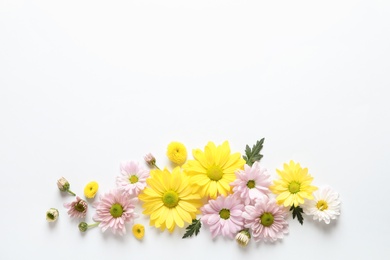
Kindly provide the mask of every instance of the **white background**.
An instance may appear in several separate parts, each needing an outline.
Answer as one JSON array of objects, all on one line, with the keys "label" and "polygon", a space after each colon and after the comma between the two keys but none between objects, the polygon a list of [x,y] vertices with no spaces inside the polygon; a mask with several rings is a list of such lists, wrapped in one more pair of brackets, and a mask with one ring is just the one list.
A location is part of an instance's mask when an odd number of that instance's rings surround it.
[{"label": "white background", "polygon": [[[59,259],[346,259],[385,259],[390,256],[385,250],[390,235],[389,214],[389,139],[390,0],[289,1],[209,0],[186,1],[164,0],[88,1],[0,0],[0,102],[1,242],[0,259],[48,258]],[[209,140],[219,144],[228,139],[233,151],[243,153],[246,144],[251,145],[265,136],[262,165],[276,178],[275,169],[292,159],[309,168],[316,186],[329,184],[342,195],[342,216],[328,227],[306,219],[303,226],[290,218],[290,233],[281,242],[270,244],[252,242],[246,249],[239,248],[234,241],[220,237],[212,241],[208,228],[202,229],[198,237],[182,240],[183,230],[177,230],[172,234],[149,227],[147,216],[140,217],[137,222],[146,224],[146,235],[142,242],[135,239],[130,232],[124,237],[117,237],[96,227],[81,235],[77,228],[78,221],[70,220],[62,204],[75,198],[59,193],[55,181],[63,175],[70,181],[72,190],[83,196],[83,188],[89,181],[96,180],[100,185],[99,195],[114,187],[121,160],[134,160],[143,163],[143,156],[150,151],[155,155],[160,166],[170,166],[165,156],[167,143],[176,140],[184,143],[188,149],[203,148]],[[59,220],[53,226],[45,221],[45,211],[53,206],[60,210]],[[94,212],[91,207],[86,219],[89,223]]]}]

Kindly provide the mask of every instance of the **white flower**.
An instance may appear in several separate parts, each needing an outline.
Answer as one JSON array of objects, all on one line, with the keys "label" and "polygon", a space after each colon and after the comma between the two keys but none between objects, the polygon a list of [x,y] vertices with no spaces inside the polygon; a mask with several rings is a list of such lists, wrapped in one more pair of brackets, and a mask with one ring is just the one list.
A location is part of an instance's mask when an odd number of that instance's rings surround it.
[{"label": "white flower", "polygon": [[314,200],[308,200],[302,205],[305,215],[312,215],[314,220],[323,221],[328,225],[332,219],[336,219],[339,214],[340,216],[340,205],[339,194],[332,189],[330,186],[325,186],[320,188],[315,192],[313,194]]}]

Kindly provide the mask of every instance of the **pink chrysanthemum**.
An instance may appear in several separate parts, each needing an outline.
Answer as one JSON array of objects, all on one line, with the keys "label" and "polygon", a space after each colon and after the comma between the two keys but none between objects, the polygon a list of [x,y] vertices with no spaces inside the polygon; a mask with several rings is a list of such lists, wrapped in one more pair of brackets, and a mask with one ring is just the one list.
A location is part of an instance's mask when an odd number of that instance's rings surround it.
[{"label": "pink chrysanthemum", "polygon": [[134,219],[139,216],[134,211],[135,205],[137,201],[137,198],[130,198],[129,194],[125,193],[118,189],[116,189],[107,193],[100,197],[100,200],[93,205],[96,207],[96,213],[93,217],[93,221],[100,222],[99,227],[101,227],[104,233],[109,227],[114,234],[118,233],[122,235],[126,234],[126,229],[125,225],[127,222],[132,223]]},{"label": "pink chrysanthemum", "polygon": [[275,199],[269,199],[268,197],[264,197],[260,199],[256,199],[254,205],[246,205],[245,210],[242,215],[244,219],[246,228],[250,228],[252,231],[252,235],[253,239],[257,242],[262,240],[265,241],[269,241],[273,242],[284,237],[284,234],[288,234],[288,223],[286,219],[287,213],[285,209],[277,204],[276,203]]},{"label": "pink chrysanthemum", "polygon": [[131,161],[129,162],[122,162],[120,166],[121,176],[118,176],[116,180],[117,187],[121,190],[129,194],[131,197],[138,196],[141,191],[146,187],[146,180],[149,176],[149,171],[143,168],[136,162]]},{"label": "pink chrysanthemum", "polygon": [[68,209],[68,211],[67,211],[70,217],[80,218],[84,218],[86,215],[88,209],[88,205],[86,201],[82,200],[80,197],[76,196],[76,200],[70,203],[64,203],[64,207]]},{"label": "pink chrysanthemum", "polygon": [[217,197],[215,200],[209,200],[208,204],[205,205],[201,208],[202,214],[201,220],[204,225],[209,226],[213,239],[218,235],[227,236],[225,237],[233,238],[239,231],[243,229],[244,221],[243,223],[242,213],[244,209],[244,206],[238,196],[232,195],[226,196],[228,197],[222,196]]},{"label": "pink chrysanthemum", "polygon": [[270,176],[265,168],[261,168],[257,160],[252,166],[244,165],[244,170],[240,170],[235,173],[237,178],[237,179],[230,184],[233,188],[233,192],[238,194],[246,205],[251,204],[255,199],[265,197],[269,192],[268,188],[271,183]]}]

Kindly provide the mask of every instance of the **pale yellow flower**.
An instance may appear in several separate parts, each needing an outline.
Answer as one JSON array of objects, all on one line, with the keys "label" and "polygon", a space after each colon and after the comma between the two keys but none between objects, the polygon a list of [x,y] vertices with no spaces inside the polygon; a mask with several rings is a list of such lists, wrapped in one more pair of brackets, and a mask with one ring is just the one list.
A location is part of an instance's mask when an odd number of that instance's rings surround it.
[{"label": "pale yellow flower", "polygon": [[304,199],[308,199],[312,201],[313,197],[312,193],[318,188],[311,185],[313,178],[312,176],[308,174],[308,168],[302,168],[299,163],[295,163],[294,161],[290,161],[290,164],[283,164],[283,170],[276,170],[281,179],[277,180],[274,180],[272,185],[268,188],[275,194],[278,195],[276,198],[278,204],[283,204],[285,207],[292,206],[296,207],[304,203]]}]

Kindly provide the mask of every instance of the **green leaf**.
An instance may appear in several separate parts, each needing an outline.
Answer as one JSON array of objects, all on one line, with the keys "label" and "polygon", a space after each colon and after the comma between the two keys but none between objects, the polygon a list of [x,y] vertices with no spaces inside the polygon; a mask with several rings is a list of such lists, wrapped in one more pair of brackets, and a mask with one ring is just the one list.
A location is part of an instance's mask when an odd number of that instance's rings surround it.
[{"label": "green leaf", "polygon": [[303,221],[304,219],[302,215],[303,211],[303,209],[299,206],[295,207],[294,204],[290,209],[291,212],[292,210],[292,215],[294,220],[296,216],[298,220],[301,225],[303,225]]},{"label": "green leaf", "polygon": [[186,228],[186,232],[182,238],[185,239],[183,238],[191,237],[195,232],[195,236],[198,235],[199,232],[201,227],[201,222],[199,218],[199,220],[195,219],[193,221],[192,219],[192,224],[191,224]]},{"label": "green leaf", "polygon": [[246,144],[245,154],[243,157],[243,158],[246,162],[247,165],[252,166],[256,161],[260,161],[263,156],[260,152],[262,150],[264,141],[264,138],[261,138],[263,139],[257,141],[255,145],[253,145],[252,149],[247,145]]}]

